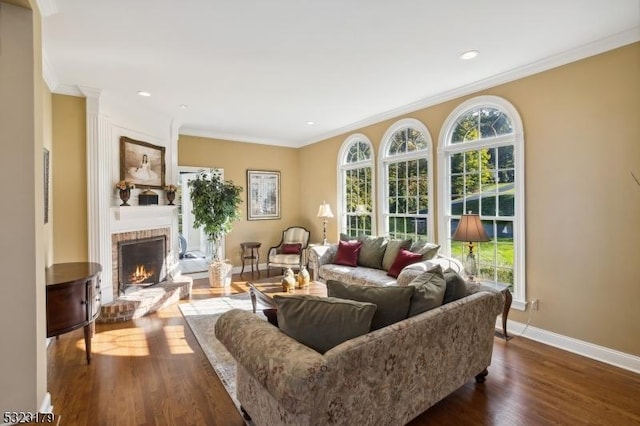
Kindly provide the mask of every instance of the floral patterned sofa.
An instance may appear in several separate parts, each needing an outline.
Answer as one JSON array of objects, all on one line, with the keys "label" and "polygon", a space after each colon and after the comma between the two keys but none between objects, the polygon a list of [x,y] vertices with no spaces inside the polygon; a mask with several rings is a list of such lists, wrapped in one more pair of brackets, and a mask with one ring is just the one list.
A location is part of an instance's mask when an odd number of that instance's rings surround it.
[{"label": "floral patterned sofa", "polygon": [[344,342],[321,354],[291,338],[269,323],[248,311],[233,310],[221,315],[215,326],[215,334],[237,361],[237,399],[256,425],[403,425],[475,377],[477,382],[483,382],[491,361],[496,317],[502,310],[504,301],[501,294],[468,284],[466,297]]},{"label": "floral patterned sofa", "polygon": [[337,280],[349,284],[384,286],[398,285],[405,286],[421,273],[437,265],[441,266],[443,270],[451,269],[459,273],[463,271],[463,265],[459,260],[437,253],[434,258],[415,263],[403,268],[397,278],[387,275],[388,270],[363,266],[347,266],[334,263],[338,248],[338,244],[332,244],[327,246],[314,246],[309,251],[309,267],[312,272],[312,280],[317,281]]}]

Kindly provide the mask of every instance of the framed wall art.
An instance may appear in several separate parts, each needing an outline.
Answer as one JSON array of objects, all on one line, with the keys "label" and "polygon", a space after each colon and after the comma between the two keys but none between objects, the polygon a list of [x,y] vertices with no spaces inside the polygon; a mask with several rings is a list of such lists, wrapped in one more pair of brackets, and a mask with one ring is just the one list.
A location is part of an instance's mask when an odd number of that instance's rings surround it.
[{"label": "framed wall art", "polygon": [[273,171],[247,170],[247,220],[257,220],[280,219],[280,171]]},{"label": "framed wall art", "polygon": [[165,184],[165,147],[155,145],[145,142],[137,141],[124,136],[120,138],[120,180],[126,180],[134,183],[136,187],[145,188],[154,188],[161,189]]}]

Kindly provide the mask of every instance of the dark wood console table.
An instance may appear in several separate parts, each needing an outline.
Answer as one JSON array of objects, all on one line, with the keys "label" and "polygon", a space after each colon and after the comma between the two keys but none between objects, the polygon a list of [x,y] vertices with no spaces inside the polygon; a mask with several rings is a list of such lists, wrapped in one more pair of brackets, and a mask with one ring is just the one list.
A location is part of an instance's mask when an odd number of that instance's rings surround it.
[{"label": "dark wood console table", "polygon": [[102,270],[101,264],[89,262],[76,262],[55,264],[46,269],[46,303],[47,337],[58,336],[84,326],[84,335],[87,363],[90,364],[91,356],[91,338],[93,334],[93,323],[100,313],[101,299],[100,282],[99,275]]}]

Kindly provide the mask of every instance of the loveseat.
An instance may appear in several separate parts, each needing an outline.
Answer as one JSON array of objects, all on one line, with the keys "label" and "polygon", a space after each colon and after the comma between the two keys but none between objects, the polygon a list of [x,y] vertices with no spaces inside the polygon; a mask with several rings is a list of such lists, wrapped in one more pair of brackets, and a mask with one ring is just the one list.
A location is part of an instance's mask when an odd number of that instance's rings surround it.
[{"label": "loveseat", "polygon": [[477,382],[483,382],[492,356],[495,321],[504,303],[502,294],[467,284],[467,295],[455,301],[341,343],[322,354],[296,341],[271,324],[248,311],[233,310],[221,315],[216,324],[214,333],[237,361],[237,398],[256,425],[403,425],[475,377]]},{"label": "loveseat", "polygon": [[[309,266],[311,270],[313,281],[337,280],[348,284],[383,286],[405,286],[421,273],[438,265],[444,270],[451,269],[459,273],[463,271],[463,265],[456,259],[442,255],[438,252],[439,246],[434,244],[422,243],[419,248],[409,240],[405,240],[405,244],[380,237],[369,237],[359,254],[357,266],[350,266],[335,263],[338,252],[339,244],[331,244],[327,246],[313,246],[309,251]],[[388,273],[399,250],[404,248],[418,252],[425,252],[427,259],[409,265],[403,268],[397,277],[389,276]],[[378,257],[382,256],[382,261],[372,260],[372,256],[362,250],[368,250],[369,254],[378,249]]]}]

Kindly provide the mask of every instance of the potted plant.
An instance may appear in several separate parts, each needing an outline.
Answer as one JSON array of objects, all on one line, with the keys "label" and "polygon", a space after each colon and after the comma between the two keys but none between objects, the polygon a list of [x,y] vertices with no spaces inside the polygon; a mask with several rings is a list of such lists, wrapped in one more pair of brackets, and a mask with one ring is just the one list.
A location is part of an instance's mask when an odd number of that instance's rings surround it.
[{"label": "potted plant", "polygon": [[212,245],[213,251],[213,258],[209,270],[210,283],[212,287],[220,287],[230,284],[231,272],[232,265],[220,259],[221,252],[220,241],[232,229],[233,223],[241,218],[239,205],[242,201],[240,194],[243,188],[235,185],[230,181],[224,181],[216,171],[212,170],[208,172],[202,172],[194,179],[188,182],[194,217],[194,227],[201,227]]}]

